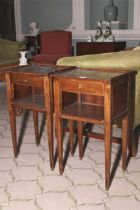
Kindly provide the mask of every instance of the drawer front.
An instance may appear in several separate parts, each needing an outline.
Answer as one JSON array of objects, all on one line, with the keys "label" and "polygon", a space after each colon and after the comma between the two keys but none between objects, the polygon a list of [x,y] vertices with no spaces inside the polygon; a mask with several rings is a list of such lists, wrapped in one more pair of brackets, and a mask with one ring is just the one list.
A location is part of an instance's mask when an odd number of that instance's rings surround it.
[{"label": "drawer front", "polygon": [[103,84],[100,82],[89,81],[83,80],[77,80],[71,79],[67,80],[66,78],[66,81],[62,81],[61,79],[61,87],[63,91],[69,92],[73,92],[87,94],[98,95],[102,95],[100,96],[104,95],[104,84]]},{"label": "drawer front", "polygon": [[23,75],[17,74],[13,76],[12,79],[13,82],[19,84],[27,86],[40,87],[43,85],[43,78],[38,76],[30,75]]}]

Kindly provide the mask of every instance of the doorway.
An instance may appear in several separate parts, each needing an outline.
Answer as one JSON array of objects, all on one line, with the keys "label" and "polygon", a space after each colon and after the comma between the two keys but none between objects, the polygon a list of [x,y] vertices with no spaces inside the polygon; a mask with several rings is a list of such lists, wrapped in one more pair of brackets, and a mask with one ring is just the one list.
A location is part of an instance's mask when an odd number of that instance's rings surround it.
[{"label": "doorway", "polygon": [[14,2],[14,0],[0,0],[0,37],[4,39],[12,40],[16,40],[16,36],[15,19]]}]

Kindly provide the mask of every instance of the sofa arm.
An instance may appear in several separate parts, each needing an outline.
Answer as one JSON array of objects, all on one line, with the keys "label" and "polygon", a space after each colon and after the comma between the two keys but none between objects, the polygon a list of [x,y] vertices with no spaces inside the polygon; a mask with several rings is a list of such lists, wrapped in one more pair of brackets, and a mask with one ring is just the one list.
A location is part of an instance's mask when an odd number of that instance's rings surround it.
[{"label": "sofa arm", "polygon": [[12,41],[10,40],[0,39],[0,59],[18,59],[19,57],[19,51],[24,50],[26,50],[26,46],[24,42]]}]

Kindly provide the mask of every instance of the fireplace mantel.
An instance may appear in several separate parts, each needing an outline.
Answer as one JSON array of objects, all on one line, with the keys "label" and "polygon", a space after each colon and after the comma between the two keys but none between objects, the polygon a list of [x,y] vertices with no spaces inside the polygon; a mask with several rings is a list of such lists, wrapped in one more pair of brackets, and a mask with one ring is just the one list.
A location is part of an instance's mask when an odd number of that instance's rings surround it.
[{"label": "fireplace mantel", "polygon": [[[96,32],[96,30],[86,30],[87,26],[87,24],[85,18],[84,19],[85,14],[85,10],[88,8],[89,0],[73,0],[72,2],[73,4],[73,17],[72,22],[68,29],[69,30],[71,30],[73,34],[73,39],[85,39],[89,36],[91,35],[94,36]],[[140,6],[140,0],[134,0],[134,10],[133,25],[133,29],[131,30],[113,30],[113,34],[114,34],[116,39],[119,40],[139,40],[140,38],[140,14],[139,10]],[[86,9],[85,7],[85,1],[86,1],[87,7]]]}]

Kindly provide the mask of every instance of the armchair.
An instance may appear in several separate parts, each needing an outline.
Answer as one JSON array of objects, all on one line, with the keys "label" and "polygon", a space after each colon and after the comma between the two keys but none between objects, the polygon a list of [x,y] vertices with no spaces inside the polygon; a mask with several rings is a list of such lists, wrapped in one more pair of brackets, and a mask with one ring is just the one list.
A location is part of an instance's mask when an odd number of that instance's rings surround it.
[{"label": "armchair", "polygon": [[72,33],[69,31],[57,30],[53,30],[55,31],[45,31],[40,33],[40,54],[38,54],[32,57],[32,60],[36,62],[44,62],[51,63],[55,64],[59,58],[72,55]]}]

